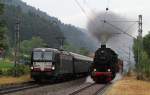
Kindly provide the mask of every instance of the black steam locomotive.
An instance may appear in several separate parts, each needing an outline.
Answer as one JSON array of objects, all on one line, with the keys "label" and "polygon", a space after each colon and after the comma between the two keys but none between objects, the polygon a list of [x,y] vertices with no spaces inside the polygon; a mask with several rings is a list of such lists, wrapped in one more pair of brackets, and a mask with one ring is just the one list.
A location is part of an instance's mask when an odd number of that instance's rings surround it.
[{"label": "black steam locomotive", "polygon": [[118,70],[120,65],[117,64],[122,64],[117,62],[121,62],[123,61],[118,61],[119,59],[118,60],[118,55],[111,49],[110,48],[106,48],[106,45],[101,45],[101,49],[100,47],[95,53],[94,61],[91,67],[91,76],[94,81],[98,83],[105,82],[109,82],[115,78],[116,74],[119,70]]},{"label": "black steam locomotive", "polygon": [[65,79],[84,76],[89,74],[89,70],[92,62],[93,60],[92,58],[81,55],[74,53],[65,51],[61,51],[56,49],[48,48],[35,48],[34,50],[33,48],[31,59],[31,76],[35,81],[52,80],[63,80]]}]

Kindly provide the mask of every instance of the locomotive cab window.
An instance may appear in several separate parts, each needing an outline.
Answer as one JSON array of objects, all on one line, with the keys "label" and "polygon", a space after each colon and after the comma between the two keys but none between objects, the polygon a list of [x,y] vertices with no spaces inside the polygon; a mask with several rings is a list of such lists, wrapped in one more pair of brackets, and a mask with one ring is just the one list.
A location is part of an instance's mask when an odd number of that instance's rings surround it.
[{"label": "locomotive cab window", "polygon": [[34,52],[33,53],[33,59],[36,60],[42,60],[42,52],[40,51],[36,51]]},{"label": "locomotive cab window", "polygon": [[43,59],[46,60],[52,60],[53,58],[53,53],[51,52],[44,52]]},{"label": "locomotive cab window", "polygon": [[53,53],[49,51],[41,52],[43,51],[36,51],[34,52],[33,53],[33,60],[52,60],[53,58]]}]

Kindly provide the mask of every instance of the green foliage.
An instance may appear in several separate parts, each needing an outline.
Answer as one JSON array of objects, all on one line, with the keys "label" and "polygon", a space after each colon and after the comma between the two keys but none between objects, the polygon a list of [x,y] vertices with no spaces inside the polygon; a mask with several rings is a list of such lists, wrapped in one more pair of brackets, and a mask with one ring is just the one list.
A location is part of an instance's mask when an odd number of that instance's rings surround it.
[{"label": "green foliage", "polygon": [[79,49],[80,54],[85,55],[89,55],[89,50],[87,50],[87,49],[83,47]]},{"label": "green foliage", "polygon": [[[8,41],[6,33],[7,29],[3,24],[0,24],[0,48],[2,48],[6,50],[7,48],[8,50]],[[2,23],[1,21],[0,23]]]},{"label": "green foliage", "polygon": [[[30,39],[34,36],[39,36],[50,46],[48,47],[58,48],[59,46],[59,40],[58,42],[56,38],[59,37],[63,37],[63,35],[59,27],[60,22],[58,20],[51,17],[49,17],[49,20],[45,18],[41,15],[44,13],[33,8],[34,11],[30,10],[26,10],[23,8],[31,9],[33,9],[32,8],[26,5],[26,7],[25,7],[18,5],[17,6],[11,5],[11,1],[14,2],[14,1],[15,0],[7,0],[7,3],[10,3],[8,4],[6,4],[5,7],[6,8],[4,14],[0,17],[6,21],[6,24],[8,28],[8,34],[11,46],[13,47],[15,38],[14,34],[16,31],[14,27],[15,27],[15,22],[16,24],[17,17],[20,17],[20,37],[21,41],[25,40],[29,40]],[[16,2],[19,2],[19,0],[15,1]]]},{"label": "green foliage", "polygon": [[0,60],[0,68],[11,67],[13,66],[12,61],[11,61],[8,59],[2,59],[4,60]]},{"label": "green foliage", "polygon": [[[3,18],[5,20],[8,28],[8,34],[11,46],[15,45],[14,44],[14,36],[15,30],[14,28],[16,20],[19,14],[21,22],[20,27],[20,36],[22,41],[31,39],[34,36],[39,36],[52,48],[58,48],[60,45],[58,40],[56,39],[59,37],[65,37],[67,42],[70,43],[74,44],[76,47],[80,48],[85,47],[89,49],[87,50],[93,50],[94,46],[95,45],[93,40],[89,39],[87,33],[80,31],[82,30],[78,28],[71,25],[65,24],[56,18],[48,15],[44,12],[40,11],[40,10],[30,6],[20,0],[1,0],[5,5],[5,13],[0,17]],[[90,42],[90,46],[89,44]]]},{"label": "green foliage", "polygon": [[[134,53],[136,64],[136,71],[138,75],[137,76],[138,79],[150,80],[150,55],[149,57],[150,50],[148,49],[150,46],[150,44],[147,43],[150,43],[150,37],[149,39],[150,35],[149,37],[150,34],[149,34],[145,36],[143,40],[143,45],[144,49],[139,48],[141,49],[139,50],[138,51],[139,47],[139,39],[134,40],[134,44],[133,47]],[[138,63],[138,58],[140,58],[139,62]],[[139,56],[138,54],[139,51]]]},{"label": "green foliage", "polygon": [[[0,16],[4,11],[4,4],[1,4],[0,2]],[[2,0],[0,0],[0,1],[1,1]]]},{"label": "green foliage", "polygon": [[[4,26],[4,21],[2,20],[0,20],[0,48],[4,49],[4,50],[8,49],[8,40],[6,34],[7,29],[5,25]],[[4,9],[4,5],[0,3],[0,14],[2,14]]]},{"label": "green foliage", "polygon": [[149,34],[144,37],[143,40],[143,45],[144,49],[148,54],[150,58],[150,31]]},{"label": "green foliage", "polygon": [[89,53],[89,52],[86,48],[82,47],[83,48],[78,48],[78,47],[73,45],[66,42],[63,47],[64,50],[76,53],[83,55],[88,55]]},{"label": "green foliage", "polygon": [[76,49],[73,45],[66,42],[65,43],[63,46],[63,49],[67,51],[73,52],[77,52],[77,47]]},{"label": "green foliage", "polygon": [[[29,66],[21,64],[17,64],[16,66],[12,66],[14,67],[12,68],[7,71],[8,75],[15,76],[13,75],[17,76],[18,76],[18,77],[23,75],[28,74],[30,73],[30,69]],[[15,75],[15,74],[16,74],[17,75]]]},{"label": "green foliage", "polygon": [[40,37],[33,37],[31,38],[33,39],[27,40],[22,41],[20,45],[21,53],[21,57],[24,59],[29,60],[30,59],[30,55],[33,48],[36,48],[43,47],[47,46],[44,42]]},{"label": "green foliage", "polygon": [[138,77],[136,78],[141,79],[150,80],[150,60],[147,53],[144,51],[142,51],[141,57],[140,61],[141,60],[139,64],[136,64],[137,69],[136,69],[138,73]]},{"label": "green foliage", "polygon": [[29,67],[25,65],[21,64],[17,64],[16,67],[13,65],[15,64],[13,64],[7,59],[3,60],[1,60],[0,63],[0,76],[14,76],[15,72],[16,69],[16,75],[19,76],[26,74],[28,74],[30,71]]},{"label": "green foliage", "polygon": [[7,72],[12,68],[13,68],[14,65],[9,61],[11,60],[5,59],[1,60],[0,61],[0,75],[7,75],[8,73]]},{"label": "green foliage", "polygon": [[30,53],[33,48],[36,48],[46,46],[46,45],[43,40],[39,37],[32,37],[32,39],[30,40],[25,40],[21,42],[21,51],[24,53]]}]

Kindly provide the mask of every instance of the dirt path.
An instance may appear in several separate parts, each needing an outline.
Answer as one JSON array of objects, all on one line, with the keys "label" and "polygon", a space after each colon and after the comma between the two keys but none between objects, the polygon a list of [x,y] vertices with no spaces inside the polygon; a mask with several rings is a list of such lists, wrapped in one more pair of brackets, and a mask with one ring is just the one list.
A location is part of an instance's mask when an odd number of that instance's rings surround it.
[{"label": "dirt path", "polygon": [[150,82],[147,81],[137,80],[136,79],[133,75],[132,77],[125,77],[121,80],[120,80],[113,85],[112,88],[111,87],[106,95],[150,95]]}]

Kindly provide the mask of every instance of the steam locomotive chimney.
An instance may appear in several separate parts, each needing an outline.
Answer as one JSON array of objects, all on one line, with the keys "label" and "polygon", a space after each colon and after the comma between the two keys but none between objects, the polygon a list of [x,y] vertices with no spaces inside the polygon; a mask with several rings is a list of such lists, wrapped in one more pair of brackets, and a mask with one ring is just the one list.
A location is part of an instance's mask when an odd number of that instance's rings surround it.
[{"label": "steam locomotive chimney", "polygon": [[102,44],[101,47],[102,48],[106,48],[106,44]]}]

